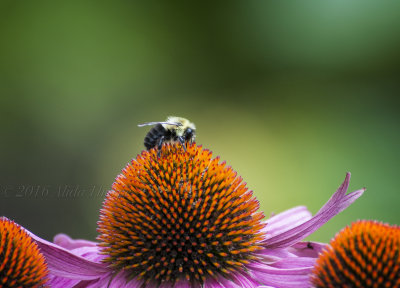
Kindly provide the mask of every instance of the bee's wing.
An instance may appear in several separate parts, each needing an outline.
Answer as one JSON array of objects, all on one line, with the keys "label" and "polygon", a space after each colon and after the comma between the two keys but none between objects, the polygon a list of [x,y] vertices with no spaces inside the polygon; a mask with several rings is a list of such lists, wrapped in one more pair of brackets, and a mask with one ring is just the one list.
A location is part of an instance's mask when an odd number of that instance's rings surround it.
[{"label": "bee's wing", "polygon": [[171,125],[178,126],[182,126],[182,124],[181,123],[169,122],[147,122],[149,123],[138,124],[138,127],[150,126],[153,125],[162,124]]}]

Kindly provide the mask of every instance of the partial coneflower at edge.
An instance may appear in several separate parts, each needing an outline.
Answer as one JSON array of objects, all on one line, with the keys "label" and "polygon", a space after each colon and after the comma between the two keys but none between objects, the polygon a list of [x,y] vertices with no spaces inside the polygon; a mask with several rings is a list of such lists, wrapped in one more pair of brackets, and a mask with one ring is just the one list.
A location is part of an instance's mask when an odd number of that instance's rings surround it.
[{"label": "partial coneflower at edge", "polygon": [[356,222],[340,231],[331,242],[323,251],[316,262],[312,277],[313,287],[322,288],[361,287],[368,288],[395,288],[400,287],[400,226],[393,226],[375,221],[362,220]]},{"label": "partial coneflower at edge", "polygon": [[[53,245],[60,247],[74,255],[98,265],[99,270],[80,282],[77,276],[72,272],[60,274],[59,264],[49,260],[49,267],[57,272],[52,279],[53,287],[71,287],[78,284],[82,287],[188,287],[232,288],[237,287],[310,287],[309,276],[316,259],[324,244],[301,241],[357,199],[365,189],[346,194],[350,178],[349,172],[344,182],[317,214],[313,216],[304,206],[298,206],[265,220],[258,201],[237,173],[218,157],[213,157],[212,152],[194,144],[188,144],[185,149],[179,144],[168,144],[163,146],[159,154],[156,149],[144,151],[129,163],[117,177],[103,204],[98,225],[98,243],[81,240],[74,240],[65,235],[58,235]],[[76,257],[72,263],[69,255],[66,260],[71,267],[81,265]],[[55,255],[55,250],[49,254]]]},{"label": "partial coneflower at edge", "polygon": [[41,253],[37,245],[23,228],[14,222],[4,217],[0,217],[0,288],[15,288],[19,287],[30,288],[35,288],[44,287],[47,280],[48,271],[44,256]]}]

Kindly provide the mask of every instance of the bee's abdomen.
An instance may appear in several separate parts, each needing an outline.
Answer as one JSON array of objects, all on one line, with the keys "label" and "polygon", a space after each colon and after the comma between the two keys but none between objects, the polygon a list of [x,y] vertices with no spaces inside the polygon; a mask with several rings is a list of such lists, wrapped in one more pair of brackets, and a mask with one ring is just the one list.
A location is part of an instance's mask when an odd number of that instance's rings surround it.
[{"label": "bee's abdomen", "polygon": [[144,140],[144,144],[147,150],[149,150],[152,148],[156,147],[160,138],[166,134],[166,129],[160,124],[158,124],[155,126],[149,131]]}]

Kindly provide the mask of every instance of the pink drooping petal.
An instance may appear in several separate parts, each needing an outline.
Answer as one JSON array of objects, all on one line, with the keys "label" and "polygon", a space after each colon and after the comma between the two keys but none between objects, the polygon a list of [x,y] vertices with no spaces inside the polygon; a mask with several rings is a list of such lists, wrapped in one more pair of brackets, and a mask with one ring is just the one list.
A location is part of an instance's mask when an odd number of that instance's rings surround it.
[{"label": "pink drooping petal", "polygon": [[303,223],[312,218],[311,212],[307,210],[306,206],[299,206],[292,208],[283,212],[273,216],[266,221],[267,225],[262,229],[266,234],[266,240],[276,235],[280,234],[293,228]]},{"label": "pink drooping petal", "polygon": [[116,288],[138,288],[142,287],[143,283],[144,282],[136,279],[131,279],[126,271],[123,271],[118,273],[110,271],[97,281],[86,285],[85,288],[97,288],[101,287]]},{"label": "pink drooping petal", "polygon": [[57,287],[55,288],[62,287],[75,287],[79,284],[82,283],[82,280],[77,279],[73,279],[55,276],[51,274],[49,275],[49,279],[47,283],[48,287]]},{"label": "pink drooping petal", "polygon": [[309,275],[314,265],[315,259],[307,257],[291,257],[289,258],[285,258],[270,265],[266,265],[263,263],[252,263],[248,265],[254,278],[267,287],[284,288],[306,288],[310,287],[309,279]]},{"label": "pink drooping petal", "polygon": [[89,280],[98,278],[108,271],[106,265],[94,262],[77,255],[68,250],[41,238],[28,231],[30,235],[36,242],[46,259],[50,273],[55,276],[71,279]]},{"label": "pink drooping petal", "polygon": [[78,239],[74,239],[64,234],[59,234],[54,237],[54,243],[62,247],[63,248],[67,249],[72,253],[79,256],[97,263],[101,263],[101,262],[106,256],[99,253],[100,252],[96,242],[86,240]]},{"label": "pink drooping petal", "polygon": [[76,248],[85,247],[93,247],[97,245],[97,243],[91,241],[79,239],[73,239],[68,236],[69,235],[63,234],[59,234],[54,237],[53,243],[54,241],[54,244],[58,245],[68,250],[71,250]]},{"label": "pink drooping petal", "polygon": [[80,256],[88,260],[92,261],[96,263],[101,263],[102,261],[106,256],[107,255],[100,254],[100,251],[98,246],[94,246],[96,247],[83,247],[70,250],[73,254]]},{"label": "pink drooping petal", "polygon": [[[244,274],[235,273],[232,275],[234,278],[236,283],[240,284],[239,288],[240,287],[247,288],[252,288],[259,287],[259,282],[252,278],[248,275]],[[230,287],[229,285],[226,287]]]},{"label": "pink drooping petal", "polygon": [[[217,280],[219,286],[215,286],[215,287],[222,288],[232,287],[233,288],[242,288],[243,286],[239,283],[234,282],[223,277],[219,277]],[[213,288],[214,286],[210,286],[208,287]],[[234,280],[233,278],[232,280]],[[257,287],[256,285],[255,287]]]},{"label": "pink drooping petal", "polygon": [[284,258],[307,257],[316,259],[320,253],[326,245],[326,244],[314,242],[299,242],[289,247],[269,249],[270,248],[266,248],[257,252],[258,257],[267,265],[269,265]]},{"label": "pink drooping petal", "polygon": [[269,238],[263,241],[265,247],[271,249],[282,247],[288,247],[300,241],[317,230],[328,221],[347,207],[363,194],[365,189],[355,191],[346,195],[350,178],[350,173],[347,173],[344,182],[323,207],[310,219],[301,224],[282,233]]},{"label": "pink drooping petal", "polygon": [[[204,288],[225,288],[225,286],[219,282],[214,279],[210,278],[206,280],[204,284]],[[183,285],[178,287],[182,288],[189,288],[188,284],[186,282],[186,286]],[[239,287],[236,284],[232,283],[232,287],[235,288]]]},{"label": "pink drooping petal", "polygon": [[299,242],[289,247],[286,248],[289,252],[296,256],[301,257],[308,257],[317,258],[322,251],[326,246],[327,244],[323,243],[313,242]]}]

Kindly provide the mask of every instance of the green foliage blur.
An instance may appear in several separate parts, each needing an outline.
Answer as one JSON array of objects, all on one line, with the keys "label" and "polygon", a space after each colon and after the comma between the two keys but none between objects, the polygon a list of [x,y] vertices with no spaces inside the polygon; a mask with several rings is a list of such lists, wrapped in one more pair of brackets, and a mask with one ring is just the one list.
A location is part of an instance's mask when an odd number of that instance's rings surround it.
[{"label": "green foliage blur", "polygon": [[0,5],[0,214],[9,217],[38,235],[51,240],[55,234],[62,232],[77,238],[95,239],[98,216],[104,196],[123,167],[143,149],[143,140],[149,128],[137,128],[138,123],[164,120],[169,114],[189,118],[197,125],[197,142],[220,156],[242,176],[257,197],[266,216],[300,205],[305,205],[315,214],[342,182],[347,171],[352,173],[350,189],[368,188],[365,195],[308,239],[326,242],[345,226],[358,219],[374,219],[400,225],[399,200],[400,133],[399,129],[400,1],[211,1],[207,2],[99,1],[2,1]]}]

